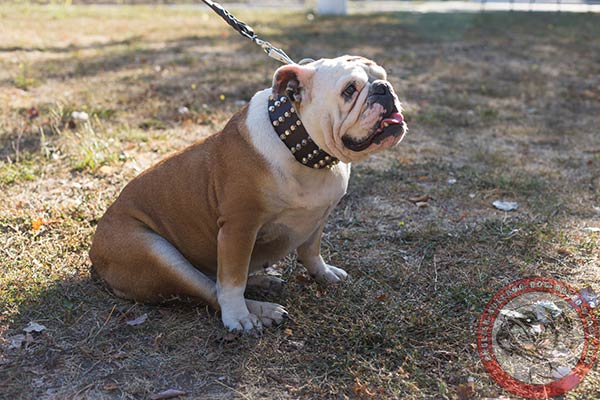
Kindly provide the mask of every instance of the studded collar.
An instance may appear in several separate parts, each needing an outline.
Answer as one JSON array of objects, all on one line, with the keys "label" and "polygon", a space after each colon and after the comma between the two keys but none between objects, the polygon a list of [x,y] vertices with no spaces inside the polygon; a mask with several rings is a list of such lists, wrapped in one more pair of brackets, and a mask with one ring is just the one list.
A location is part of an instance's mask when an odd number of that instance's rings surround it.
[{"label": "studded collar", "polygon": [[286,146],[296,159],[300,163],[308,167],[316,169],[327,168],[329,169],[338,163],[338,159],[330,155],[322,149],[312,140],[298,116],[292,103],[287,96],[282,96],[278,98],[269,97],[268,108],[269,116],[275,131],[280,139]]}]

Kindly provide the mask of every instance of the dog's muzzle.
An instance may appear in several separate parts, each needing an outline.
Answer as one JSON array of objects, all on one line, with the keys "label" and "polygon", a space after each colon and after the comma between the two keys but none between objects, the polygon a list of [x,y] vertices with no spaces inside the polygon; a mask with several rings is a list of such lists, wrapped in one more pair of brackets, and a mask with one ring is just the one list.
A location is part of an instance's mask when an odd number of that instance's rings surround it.
[{"label": "dog's muzzle", "polygon": [[369,109],[375,104],[381,105],[385,111],[373,128],[372,133],[365,138],[358,141],[356,139],[346,136],[342,138],[344,145],[349,149],[356,152],[364,150],[373,144],[379,144],[385,139],[391,136],[397,137],[403,136],[406,131],[406,125],[404,122],[404,118],[400,111],[396,105],[397,99],[392,87],[387,81],[379,80],[375,80],[371,85],[367,99],[367,109]]}]

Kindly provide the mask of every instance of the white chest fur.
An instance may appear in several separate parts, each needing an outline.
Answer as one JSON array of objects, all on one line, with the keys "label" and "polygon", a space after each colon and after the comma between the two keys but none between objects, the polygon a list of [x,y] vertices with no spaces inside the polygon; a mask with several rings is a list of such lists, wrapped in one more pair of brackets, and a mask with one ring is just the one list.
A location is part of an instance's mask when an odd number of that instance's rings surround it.
[{"label": "white chest fur", "polygon": [[251,139],[258,152],[262,154],[270,165],[277,187],[276,191],[267,194],[269,200],[269,204],[273,209],[273,218],[261,233],[264,239],[274,239],[278,236],[286,236],[289,248],[287,253],[304,242],[324,221],[328,214],[346,192],[350,171],[350,164],[340,163],[330,169],[312,169],[299,163],[277,136],[272,127],[268,116],[267,103],[271,90],[267,89],[256,94],[250,102],[247,123]]}]

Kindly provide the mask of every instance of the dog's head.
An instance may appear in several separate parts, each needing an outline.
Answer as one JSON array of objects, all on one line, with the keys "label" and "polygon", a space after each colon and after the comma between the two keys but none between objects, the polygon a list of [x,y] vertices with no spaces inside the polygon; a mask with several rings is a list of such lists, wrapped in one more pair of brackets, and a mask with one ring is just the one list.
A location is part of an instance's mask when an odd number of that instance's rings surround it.
[{"label": "dog's head", "polygon": [[323,59],[306,63],[283,66],[276,71],[273,80],[273,93],[277,95],[287,95],[294,103],[299,116],[311,137],[322,149],[344,162],[358,161],[377,151],[396,145],[403,137],[407,129],[401,113],[401,104],[392,86],[387,80],[387,75],[384,69],[371,60],[361,57],[343,56],[333,59]]}]

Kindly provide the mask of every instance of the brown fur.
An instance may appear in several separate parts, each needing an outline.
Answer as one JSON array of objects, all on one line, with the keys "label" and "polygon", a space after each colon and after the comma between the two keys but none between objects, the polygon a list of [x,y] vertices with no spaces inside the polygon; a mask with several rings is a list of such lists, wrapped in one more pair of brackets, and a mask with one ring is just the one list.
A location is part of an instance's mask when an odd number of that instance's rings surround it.
[{"label": "brown fur", "polygon": [[[196,143],[173,155],[144,172],[129,183],[99,222],[89,255],[96,270],[120,296],[144,302],[157,302],[173,296],[184,296],[198,298],[218,309],[217,297],[203,293],[208,288],[214,295],[214,283],[205,278],[215,279],[218,269],[220,281],[236,286],[245,284],[249,265],[260,263],[269,258],[268,246],[258,246],[254,249],[255,237],[266,216],[263,192],[269,189],[269,172],[265,161],[249,143],[248,133],[244,123],[247,111],[246,107],[233,117],[222,131]],[[154,246],[158,243],[162,246],[174,246],[192,266],[203,273],[190,279],[189,271],[182,275]],[[252,168],[252,174],[245,173],[245,168]]]}]

